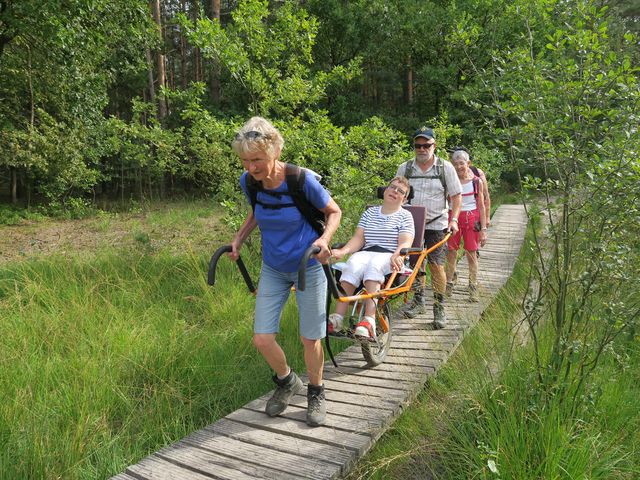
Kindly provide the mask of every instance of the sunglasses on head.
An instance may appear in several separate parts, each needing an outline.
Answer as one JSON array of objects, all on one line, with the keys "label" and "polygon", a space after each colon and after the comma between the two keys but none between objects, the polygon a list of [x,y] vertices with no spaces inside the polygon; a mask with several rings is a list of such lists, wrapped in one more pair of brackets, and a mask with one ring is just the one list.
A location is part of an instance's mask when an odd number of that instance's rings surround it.
[{"label": "sunglasses on head", "polygon": [[427,150],[431,148],[431,147],[435,145],[435,142],[431,142],[433,143],[414,143],[414,148],[417,150],[423,149]]},{"label": "sunglasses on head", "polygon": [[265,139],[269,139],[271,135],[257,131],[253,130],[247,132],[241,133],[237,133],[235,137],[236,140],[240,140],[243,139],[255,141],[263,138]]}]

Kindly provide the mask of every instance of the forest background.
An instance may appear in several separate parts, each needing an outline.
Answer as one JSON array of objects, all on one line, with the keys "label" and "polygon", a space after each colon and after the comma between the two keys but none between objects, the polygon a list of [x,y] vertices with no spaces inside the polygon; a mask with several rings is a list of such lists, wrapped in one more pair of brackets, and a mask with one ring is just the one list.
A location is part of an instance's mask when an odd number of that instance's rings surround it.
[{"label": "forest background", "polygon": [[[237,184],[242,167],[230,149],[230,140],[247,117],[258,114],[272,119],[286,138],[283,159],[317,170],[345,213],[340,235],[348,235],[364,206],[412,153],[412,133],[422,124],[436,128],[440,156],[456,144],[470,148],[474,162],[486,171],[493,192],[517,192],[534,226],[544,211],[550,223],[544,236],[534,228],[528,246],[520,306],[508,316],[526,327],[530,341],[519,358],[508,349],[504,376],[472,379],[478,393],[451,404],[453,436],[441,441],[436,464],[448,466],[443,478],[634,478],[640,473],[637,401],[640,268],[639,56],[640,6],[632,0],[578,0],[340,1],[336,0],[276,1],[0,0],[0,224],[12,224],[35,215],[84,216],[155,200],[182,198],[193,204],[188,214],[168,214],[160,228],[170,232],[179,222],[195,224],[214,210],[227,234],[237,226],[247,207]],[[250,344],[251,304],[239,287],[217,296],[202,281],[206,257],[200,251],[169,255],[153,250],[148,234],[134,234],[142,250],[107,251],[87,261],[67,255],[6,264],[0,271],[0,396],[10,399],[0,407],[0,478],[102,478],[268,390],[268,376]],[[289,352],[299,343],[294,335],[283,340]],[[111,218],[96,216],[108,228]]]}]

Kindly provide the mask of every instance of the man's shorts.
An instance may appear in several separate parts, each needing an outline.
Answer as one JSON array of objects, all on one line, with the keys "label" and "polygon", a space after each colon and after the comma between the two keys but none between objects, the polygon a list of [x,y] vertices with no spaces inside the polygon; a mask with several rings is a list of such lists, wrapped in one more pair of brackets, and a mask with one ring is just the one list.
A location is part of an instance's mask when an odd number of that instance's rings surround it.
[{"label": "man's shorts", "polygon": [[[275,334],[279,332],[281,314],[291,291],[291,286],[297,285],[298,277],[298,272],[287,273],[276,270],[263,263],[261,271],[256,300],[254,328],[254,334]],[[307,268],[306,277],[306,287],[304,291],[296,290],[296,300],[298,308],[300,335],[306,339],[313,340],[324,338],[326,334],[326,308],[327,280],[321,265],[317,263]]]},{"label": "man's shorts", "polygon": [[480,214],[478,209],[470,211],[464,211],[460,212],[458,224],[460,229],[448,239],[448,250],[459,250],[461,238],[464,242],[464,251],[474,252],[479,249],[479,232],[475,230],[475,224],[480,221]]},{"label": "man's shorts", "polygon": [[[427,255],[428,263],[443,266],[445,263],[448,250],[446,242]],[[425,230],[424,244],[427,249],[443,240],[446,234],[447,230]]]}]

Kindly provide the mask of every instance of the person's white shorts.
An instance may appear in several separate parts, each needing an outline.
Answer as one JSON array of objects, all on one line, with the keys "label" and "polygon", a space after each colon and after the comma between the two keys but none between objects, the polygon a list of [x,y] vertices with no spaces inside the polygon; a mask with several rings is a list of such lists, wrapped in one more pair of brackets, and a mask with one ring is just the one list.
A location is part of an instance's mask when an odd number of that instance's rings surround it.
[{"label": "person's white shorts", "polygon": [[340,279],[356,286],[365,281],[369,280],[381,283],[384,281],[384,277],[392,272],[390,262],[392,253],[383,252],[359,251],[350,256],[342,272]]}]

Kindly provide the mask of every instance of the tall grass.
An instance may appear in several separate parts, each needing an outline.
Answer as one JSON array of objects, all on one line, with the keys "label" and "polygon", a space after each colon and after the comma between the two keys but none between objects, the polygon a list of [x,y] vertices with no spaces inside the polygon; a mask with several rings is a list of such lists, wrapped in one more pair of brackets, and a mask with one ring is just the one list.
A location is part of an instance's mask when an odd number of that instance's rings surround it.
[{"label": "tall grass", "polygon": [[[351,474],[350,479],[524,479],[640,479],[640,344],[632,336],[622,339],[611,347],[593,379],[586,405],[577,417],[571,414],[571,405],[545,401],[533,386],[533,352],[525,331],[513,322],[521,316],[521,301],[526,290],[526,274],[522,261],[529,255],[525,247],[512,277],[450,360],[428,384],[415,404],[406,411]],[[550,348],[552,337],[547,333],[538,340]]]},{"label": "tall grass", "polygon": [[[106,251],[91,259],[56,257],[10,264],[0,269],[0,477],[4,479],[35,479],[44,478],[89,479],[110,477],[147,454],[211,422],[272,388],[269,369],[251,345],[253,302],[232,262],[221,260],[215,290],[205,284],[206,256],[187,253],[179,256],[148,252],[142,248],[118,252]],[[290,301],[284,314],[281,341],[296,369],[304,370],[294,307]]]}]

